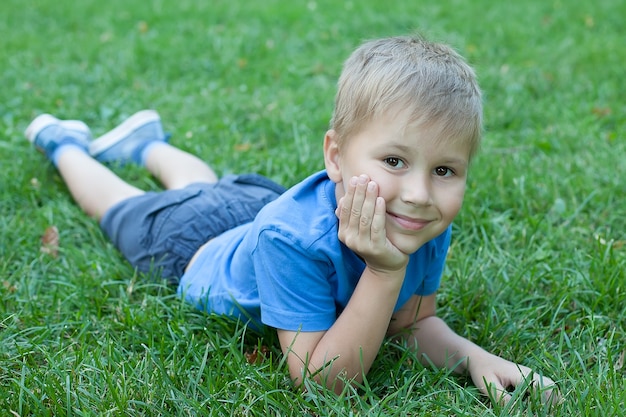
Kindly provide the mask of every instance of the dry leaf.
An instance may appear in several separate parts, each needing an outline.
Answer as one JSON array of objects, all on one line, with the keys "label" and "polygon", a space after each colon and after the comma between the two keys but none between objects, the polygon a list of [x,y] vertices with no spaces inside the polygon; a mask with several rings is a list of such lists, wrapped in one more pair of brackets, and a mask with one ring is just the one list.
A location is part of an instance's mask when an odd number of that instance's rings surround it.
[{"label": "dry leaf", "polygon": [[604,117],[612,114],[612,109],[608,107],[595,107],[592,109],[592,113],[598,117]]},{"label": "dry leaf", "polygon": [[49,226],[45,231],[41,238],[41,252],[48,254],[55,258],[58,256],[59,244],[59,234],[57,226]]},{"label": "dry leaf", "polygon": [[17,288],[8,281],[3,281],[2,286],[10,293],[11,293],[15,292]]},{"label": "dry leaf", "polygon": [[269,353],[269,348],[263,345],[260,349],[255,345],[254,349],[252,353],[245,352],[244,354],[248,363],[250,364],[261,363],[265,360]]},{"label": "dry leaf", "polygon": [[240,144],[236,144],[234,145],[234,149],[239,152],[245,152],[250,150],[251,146],[249,143],[242,143]]},{"label": "dry leaf", "polygon": [[137,27],[140,33],[145,33],[147,32],[149,27],[148,26],[147,22],[143,21],[139,21],[137,25]]}]

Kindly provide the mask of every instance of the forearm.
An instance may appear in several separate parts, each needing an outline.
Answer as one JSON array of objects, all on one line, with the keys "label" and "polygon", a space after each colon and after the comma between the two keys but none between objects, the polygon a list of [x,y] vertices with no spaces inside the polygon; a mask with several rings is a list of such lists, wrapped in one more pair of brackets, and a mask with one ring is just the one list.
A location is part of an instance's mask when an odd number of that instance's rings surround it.
[{"label": "forearm", "polygon": [[452,330],[448,326],[443,320],[435,316],[430,316],[416,322],[410,333],[405,333],[403,336],[407,341],[409,345],[416,349],[418,356],[424,364],[433,364],[438,367],[450,369],[457,373],[463,373],[467,371],[468,363],[471,358],[479,359],[483,359],[490,354],[475,344],[457,334]]},{"label": "forearm", "polygon": [[531,386],[540,391],[543,402],[554,403],[560,401],[560,394],[553,380],[536,373],[531,369],[523,365],[512,362],[490,353],[466,339],[458,335],[449,328],[444,321],[435,316],[430,316],[416,322],[411,333],[405,333],[403,337],[417,350],[417,354],[425,365],[432,364],[439,367],[444,367],[458,373],[468,373],[481,392],[500,403],[506,403],[512,398],[507,389],[519,386],[525,382],[531,381]]},{"label": "forearm", "polygon": [[[337,234],[339,240],[363,259],[366,266],[346,306],[329,330],[308,335],[298,341],[296,336],[293,343],[295,355],[290,355],[289,366],[292,377],[301,369],[302,360],[306,361],[307,373],[326,385],[333,385],[337,391],[343,386],[337,376],[360,381],[370,368],[386,334],[405,275],[409,256],[398,249],[387,239],[386,226],[386,208],[384,199],[379,196],[378,185],[365,174],[352,178],[344,184],[346,192],[338,201],[336,212],[339,222]],[[282,333],[279,336],[283,350],[291,335]],[[302,353],[306,353],[308,357],[302,358]]]},{"label": "forearm", "polygon": [[386,333],[401,286],[402,279],[383,279],[366,268],[347,306],[330,329],[322,337],[312,353],[308,370],[312,373],[322,370],[317,376],[319,380],[331,384],[335,381],[338,374],[361,382],[363,374],[367,373],[379,350]]}]

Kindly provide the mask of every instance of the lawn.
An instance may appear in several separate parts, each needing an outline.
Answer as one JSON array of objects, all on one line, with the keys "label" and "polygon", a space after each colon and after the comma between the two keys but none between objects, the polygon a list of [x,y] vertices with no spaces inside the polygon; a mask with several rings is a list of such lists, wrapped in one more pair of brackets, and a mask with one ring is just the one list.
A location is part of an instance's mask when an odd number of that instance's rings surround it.
[{"label": "lawn", "polygon": [[[626,2],[615,0],[590,2],[530,0],[506,2],[448,0],[383,2],[295,1],[101,1],[3,0],[0,6],[0,177],[0,416],[105,415],[213,415],[498,416],[503,415],[622,416],[626,405],[626,275],[626,115],[624,64],[626,60]],[[197,311],[183,303],[165,282],[147,280],[133,271],[102,235],[96,223],[79,212],[54,168],[24,140],[23,130],[40,112],[84,120],[98,136],[142,108],[157,108],[173,143],[206,159],[220,173],[256,171],[288,186],[323,167],[321,143],[332,109],[336,81],[344,59],[365,38],[417,33],[452,44],[476,68],[485,97],[485,135],[482,148],[472,167],[464,206],[454,226],[453,243],[439,298],[439,313],[459,333],[498,354],[537,369],[558,381],[565,401],[550,409],[521,387],[507,407],[490,404],[465,377],[421,366],[402,346],[386,341],[365,383],[338,395],[316,388],[304,393],[292,387],[274,334],[256,334],[235,323]],[[159,189],[156,181],[139,168],[128,166],[118,171],[140,188]],[[58,248],[44,244],[51,230],[58,230]]]}]

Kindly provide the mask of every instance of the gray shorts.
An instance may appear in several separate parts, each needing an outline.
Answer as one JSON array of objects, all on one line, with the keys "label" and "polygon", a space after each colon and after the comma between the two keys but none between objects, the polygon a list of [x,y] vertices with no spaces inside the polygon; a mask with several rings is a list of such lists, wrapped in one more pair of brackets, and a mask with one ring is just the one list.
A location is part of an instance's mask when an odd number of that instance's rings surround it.
[{"label": "gray shorts", "polygon": [[140,196],[130,198],[117,204],[107,211],[100,222],[101,228],[126,259],[140,272],[157,274],[173,283],[177,283],[192,257],[203,244],[214,237],[230,229],[253,220],[261,208],[284,192],[285,188],[262,176],[255,174],[229,175],[212,184],[200,183],[192,184],[183,189],[171,190],[160,192],[148,192]]}]

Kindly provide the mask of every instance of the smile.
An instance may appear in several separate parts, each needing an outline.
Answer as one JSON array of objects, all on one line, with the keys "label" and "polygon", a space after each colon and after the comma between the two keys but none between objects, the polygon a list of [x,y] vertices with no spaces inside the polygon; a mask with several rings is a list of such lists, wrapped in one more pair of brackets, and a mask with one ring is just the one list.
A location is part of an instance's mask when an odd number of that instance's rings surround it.
[{"label": "smile", "polygon": [[431,223],[431,220],[420,219],[416,219],[404,216],[397,215],[392,213],[388,212],[388,216],[397,224],[402,228],[407,230],[416,231],[421,230]]}]

